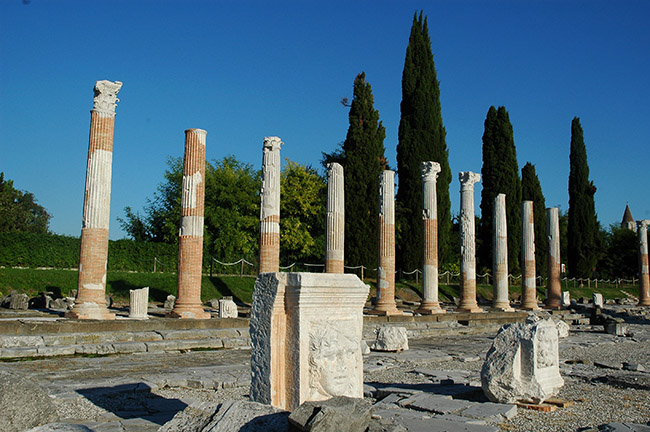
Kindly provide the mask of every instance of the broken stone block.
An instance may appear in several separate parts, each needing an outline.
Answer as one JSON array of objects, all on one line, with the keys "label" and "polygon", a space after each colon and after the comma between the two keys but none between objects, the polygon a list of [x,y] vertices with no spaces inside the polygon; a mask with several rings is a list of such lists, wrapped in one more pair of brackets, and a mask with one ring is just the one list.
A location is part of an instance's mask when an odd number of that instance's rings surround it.
[{"label": "broken stone block", "polygon": [[[209,423],[199,431],[222,432],[230,432],[234,431],[243,432],[256,432],[260,431],[271,432],[282,432],[287,431],[288,422],[287,421],[288,412],[276,409],[271,406],[249,401],[240,400],[238,401],[229,401],[222,403],[212,417]],[[169,431],[176,430],[181,430],[186,431],[186,429],[168,429]]]},{"label": "broken stone block", "polygon": [[168,295],[164,303],[164,309],[170,311],[173,309],[175,304],[176,298],[175,296],[170,294],[171,295]]},{"label": "broken stone block", "polygon": [[593,293],[592,295],[592,299],[594,307],[597,307],[602,308],[604,305],[604,300],[602,294],[598,293]]},{"label": "broken stone block", "polygon": [[40,387],[17,374],[0,370],[0,431],[22,431],[40,425],[57,421],[58,417],[56,408],[50,397]]},{"label": "broken stone block", "polygon": [[408,350],[408,342],[407,331],[405,327],[383,326],[376,329],[376,339],[371,348],[372,350],[379,351],[385,351],[396,352]]},{"label": "broken stone block", "polygon": [[316,402],[305,402],[292,412],[289,417],[289,431],[302,432],[348,432],[365,431],[368,427],[371,419],[372,407],[369,401],[358,398],[350,398],[343,396],[338,396],[328,400]]},{"label": "broken stone block", "polygon": [[223,296],[219,301],[219,310],[218,314],[219,318],[238,318],[238,311],[237,306],[233,300],[231,296]]},{"label": "broken stone block", "polygon": [[569,291],[563,291],[562,294],[562,305],[563,307],[567,307],[571,306],[571,302],[570,293]]},{"label": "broken stone block", "polygon": [[74,301],[75,299],[71,297],[64,297],[66,298],[61,298],[55,299],[51,301],[49,307],[50,309],[61,310],[71,310],[74,305]]},{"label": "broken stone block", "polygon": [[619,318],[610,318],[605,321],[604,326],[606,333],[615,335],[620,336],[625,336],[629,331],[629,324],[625,323],[623,319]]},{"label": "broken stone block", "polygon": [[13,291],[8,295],[3,297],[0,301],[0,306],[14,310],[27,310],[29,306],[29,297],[25,294]]},{"label": "broken stone block", "polygon": [[569,332],[570,328],[569,324],[562,320],[560,320],[556,322],[556,326],[558,331],[558,337],[561,338],[565,338],[569,336]]},{"label": "broken stone block", "polygon": [[514,403],[522,399],[529,399],[539,402],[556,395],[564,383],[559,371],[558,331],[556,326],[551,319],[541,320],[534,316],[529,316],[526,322],[504,325],[499,331],[488,352],[481,373],[481,379],[483,391],[492,402],[507,403]]}]

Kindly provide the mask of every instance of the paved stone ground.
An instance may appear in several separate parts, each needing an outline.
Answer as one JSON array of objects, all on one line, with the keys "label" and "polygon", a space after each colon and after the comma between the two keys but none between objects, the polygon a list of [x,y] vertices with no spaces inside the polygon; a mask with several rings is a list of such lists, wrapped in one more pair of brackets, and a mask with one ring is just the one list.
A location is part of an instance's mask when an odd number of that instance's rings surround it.
[{"label": "paved stone ground", "polygon": [[[546,413],[520,409],[515,416],[502,410],[492,414],[480,389],[479,374],[483,359],[491,343],[492,336],[452,336],[411,339],[411,350],[400,353],[372,353],[364,357],[367,398],[380,402],[374,410],[378,415],[394,417],[411,431],[426,430],[454,430],[559,431],[587,431],[605,423],[622,422],[647,424],[650,417],[650,321],[637,319],[630,326],[633,336],[615,336],[602,333],[602,326],[573,326],[569,337],[560,341],[561,371],[566,383],[558,397],[574,402],[573,406]],[[226,400],[247,398],[249,381],[249,350],[218,350],[168,353],[151,353],[95,357],[56,358],[0,364],[0,368],[18,372],[39,383],[54,400],[63,421],[83,424],[98,432],[155,431],[179,411],[196,402],[218,403]],[[482,418],[465,423],[478,406],[482,411]],[[439,411],[444,406],[445,414],[430,411],[432,406]]]}]

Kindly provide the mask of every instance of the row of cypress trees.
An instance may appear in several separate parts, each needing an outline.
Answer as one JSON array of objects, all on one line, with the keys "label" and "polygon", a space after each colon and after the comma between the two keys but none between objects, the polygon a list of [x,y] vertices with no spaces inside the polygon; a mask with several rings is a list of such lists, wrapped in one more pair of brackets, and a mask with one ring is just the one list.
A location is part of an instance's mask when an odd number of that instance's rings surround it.
[{"label": "row of cypress trees", "polygon": [[[397,150],[397,170],[399,185],[396,198],[397,248],[397,267],[406,270],[422,267],[422,186],[420,174],[420,161],[434,161],[440,163],[441,169],[437,182],[439,263],[457,262],[449,193],[451,178],[445,129],[442,120],[439,87],[428,30],[427,18],[421,13],[414,15],[402,77],[402,98]],[[377,195],[380,171],[389,168],[384,153],[385,130],[375,109],[371,87],[362,71],[354,80],[353,98],[350,107],[348,132],[341,148],[333,153],[324,155],[324,162],[339,162],[345,167],[346,234],[345,251],[346,261],[352,265],[374,266],[378,260],[376,243],[378,204]],[[498,193],[506,193],[508,230],[509,266],[512,272],[519,269],[521,221],[521,200],[534,200],[535,234],[537,239],[546,239],[545,199],[534,166],[529,162],[523,167],[520,178],[512,127],[506,108],[491,106],[484,124],[481,208],[477,242],[479,266],[491,268],[492,216],[494,199]],[[572,124],[568,251],[569,272],[576,276],[587,276],[597,260],[594,247],[599,228],[595,213],[593,197],[596,187],[589,181],[585,147],[579,120],[575,117]],[[546,241],[537,241],[536,246],[537,273],[546,274]]]}]

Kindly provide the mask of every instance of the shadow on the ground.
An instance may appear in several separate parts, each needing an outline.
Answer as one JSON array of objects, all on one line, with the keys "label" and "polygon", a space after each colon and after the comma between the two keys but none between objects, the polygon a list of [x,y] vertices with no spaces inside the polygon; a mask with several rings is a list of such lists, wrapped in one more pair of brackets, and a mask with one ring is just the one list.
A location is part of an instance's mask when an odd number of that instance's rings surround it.
[{"label": "shadow on the ground", "polygon": [[[123,279],[117,279],[119,280],[110,281],[109,284],[113,292],[118,295],[122,297],[129,298],[129,291],[142,288],[142,286],[130,283]],[[156,301],[161,302],[165,301],[169,293],[161,289],[149,287],[149,295],[150,299]]]},{"label": "shadow on the ground", "polygon": [[456,399],[460,399],[477,402],[487,402],[488,400],[480,387],[461,384],[441,384],[429,383],[407,384],[402,383],[398,384],[392,383],[368,382],[369,385],[376,388],[380,394],[383,392],[397,392],[392,390],[383,390],[389,388],[393,388],[406,389],[415,392],[423,392],[437,395],[450,396]]},{"label": "shadow on the ground", "polygon": [[142,418],[157,424],[162,425],[172,419],[176,413],[185,409],[187,404],[177,399],[168,399],[152,393],[150,387],[145,382],[125,384],[110,387],[97,387],[76,390],[95,405],[108,411],[123,419]]}]

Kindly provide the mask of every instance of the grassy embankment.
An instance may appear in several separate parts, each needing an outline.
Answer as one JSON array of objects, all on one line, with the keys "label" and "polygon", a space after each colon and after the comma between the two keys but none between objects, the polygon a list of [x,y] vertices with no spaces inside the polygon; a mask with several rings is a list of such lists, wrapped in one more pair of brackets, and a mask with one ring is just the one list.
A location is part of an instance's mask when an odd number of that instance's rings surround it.
[{"label": "grassy embankment", "polygon": [[[78,272],[74,270],[0,268],[0,295],[7,294],[13,290],[34,296],[43,291],[52,291],[57,296],[64,296],[77,287]],[[140,273],[109,271],[107,275],[107,292],[117,301],[128,301],[129,290],[149,286],[151,300],[155,302],[163,302],[168,294],[176,295],[176,273]],[[224,276],[202,276],[202,297],[203,301],[224,296],[232,296],[236,300],[251,303],[254,281],[254,277]],[[590,289],[586,284],[581,288],[577,282],[562,283],[562,289],[571,291],[571,298],[591,297],[592,292],[600,292],[606,299],[626,297],[621,289],[636,296],[638,288],[632,285],[623,285],[620,290],[613,284],[600,284],[596,290],[593,282]],[[405,281],[397,284],[397,293],[400,298],[410,301],[419,301],[422,287],[414,281]],[[440,301],[451,302],[454,297],[459,297],[459,284],[440,284],[439,289]],[[492,300],[492,285],[477,284],[477,297]],[[520,297],[520,285],[510,285],[510,298]],[[541,301],[545,298],[545,287],[538,287],[538,297]],[[371,286],[371,297],[376,293],[374,280],[366,279]]]}]

